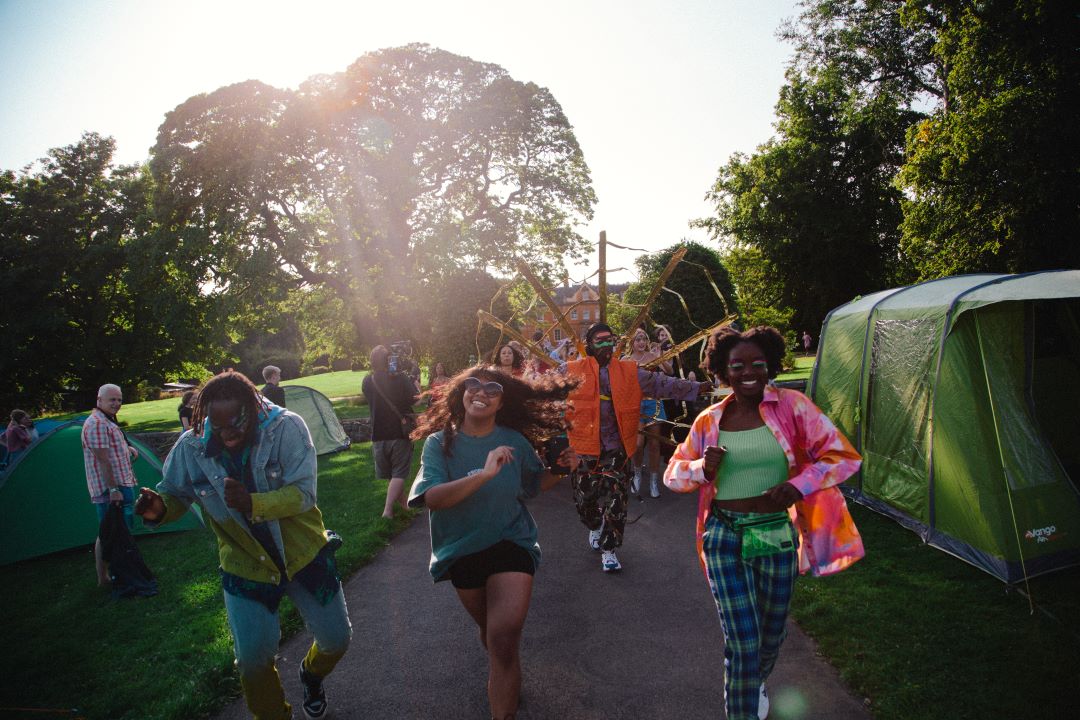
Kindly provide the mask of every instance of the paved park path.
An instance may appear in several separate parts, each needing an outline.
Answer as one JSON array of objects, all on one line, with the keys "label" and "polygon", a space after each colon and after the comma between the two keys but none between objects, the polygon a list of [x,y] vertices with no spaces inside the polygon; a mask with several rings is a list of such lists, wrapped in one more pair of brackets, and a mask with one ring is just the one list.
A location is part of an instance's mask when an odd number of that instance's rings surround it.
[{"label": "paved park path", "polygon": [[[533,598],[522,641],[523,687],[520,720],[679,720],[722,717],[722,635],[715,608],[692,547],[696,495],[681,496],[665,491],[659,500],[631,501],[630,519],[645,513],[627,529],[625,544],[619,555],[625,570],[617,574],[601,573],[599,554],[586,547],[586,531],[577,519],[567,482],[530,503],[539,528],[544,558],[535,578]],[[449,582],[433,585],[426,569],[430,550],[427,517],[421,516],[368,565],[358,570],[344,586],[355,636],[349,651],[325,685],[335,719],[487,719],[486,659],[474,624],[460,605]],[[773,708],[771,720],[868,720],[872,717],[842,683],[836,671],[815,653],[814,643],[789,620],[788,635],[769,685]],[[279,665],[295,717],[302,718],[297,667],[311,640],[306,631],[282,645]],[[216,717],[227,720],[249,717],[242,700],[235,701]]]}]

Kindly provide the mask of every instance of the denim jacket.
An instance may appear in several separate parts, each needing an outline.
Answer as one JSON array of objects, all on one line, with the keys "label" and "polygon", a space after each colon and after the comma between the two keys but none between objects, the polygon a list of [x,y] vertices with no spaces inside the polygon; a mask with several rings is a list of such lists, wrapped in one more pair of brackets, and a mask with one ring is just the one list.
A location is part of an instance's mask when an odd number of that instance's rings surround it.
[{"label": "denim jacket", "polygon": [[162,481],[156,486],[167,507],[161,524],[177,520],[196,502],[201,509],[204,520],[217,535],[221,568],[227,572],[259,582],[278,583],[280,570],[248,529],[250,523],[266,523],[285,563],[288,579],[310,563],[327,541],[320,511],[316,505],[317,458],[308,429],[300,416],[265,401],[251,455],[251,469],[257,491],[251,494],[252,510],[248,517],[226,505],[224,498],[224,483],[227,473],[219,460],[206,454],[207,434],[199,438],[192,429],[181,435],[165,461]]}]

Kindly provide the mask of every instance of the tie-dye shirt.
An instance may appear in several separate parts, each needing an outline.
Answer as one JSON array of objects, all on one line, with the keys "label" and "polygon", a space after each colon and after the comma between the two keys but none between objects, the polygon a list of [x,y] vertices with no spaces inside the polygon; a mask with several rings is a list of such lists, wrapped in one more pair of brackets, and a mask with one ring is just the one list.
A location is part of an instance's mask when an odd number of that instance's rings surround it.
[{"label": "tie-dye shirt", "polygon": [[[801,537],[799,552],[799,572],[825,576],[844,569],[865,555],[861,538],[848,511],[843,495],[836,486],[854,474],[860,467],[861,457],[846,439],[808,397],[797,391],[767,386],[759,409],[762,418],[781,446],[788,460],[788,481],[804,496],[788,510]],[[665,485],[677,492],[699,491],[697,526],[697,549],[704,568],[702,540],[705,525],[716,490],[712,482],[706,480],[703,470],[705,448],[718,444],[719,422],[727,405],[736,399],[730,394],[725,400],[708,408],[697,417],[686,439],[674,452],[664,475]]]}]

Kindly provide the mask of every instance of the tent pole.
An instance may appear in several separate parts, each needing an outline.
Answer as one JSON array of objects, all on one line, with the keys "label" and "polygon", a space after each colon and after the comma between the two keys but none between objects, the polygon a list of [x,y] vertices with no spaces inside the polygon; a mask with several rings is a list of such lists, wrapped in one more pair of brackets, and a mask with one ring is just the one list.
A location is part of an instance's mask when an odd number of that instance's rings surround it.
[{"label": "tent pole", "polygon": [[1023,578],[1026,591],[1025,595],[1029,602],[1030,614],[1034,615],[1035,608],[1028,581],[1028,575],[1022,547],[1008,475],[1003,449],[1003,445],[999,428],[999,420],[987,368],[986,357],[980,319],[980,310],[976,308],[973,312],[975,323],[976,335],[978,339],[981,363],[983,368],[984,380],[990,405],[999,458],[1014,531],[1023,574]]}]

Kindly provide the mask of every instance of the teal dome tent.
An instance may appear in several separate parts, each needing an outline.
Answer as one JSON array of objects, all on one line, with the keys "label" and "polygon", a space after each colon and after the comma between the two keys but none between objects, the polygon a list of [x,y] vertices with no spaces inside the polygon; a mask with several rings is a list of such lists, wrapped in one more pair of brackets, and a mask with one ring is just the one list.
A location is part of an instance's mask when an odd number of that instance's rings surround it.
[{"label": "teal dome tent", "polygon": [[[91,504],[86,483],[81,438],[83,417],[76,420],[53,425],[47,421],[35,423],[43,434],[0,477],[0,565],[93,543],[98,531],[97,515]],[[148,447],[133,438],[128,438],[140,453],[134,469],[138,485],[153,489],[162,479],[162,464]],[[162,527],[157,533],[185,530],[201,526],[199,516],[193,511],[177,522]],[[136,516],[134,535],[149,533]]]}]

